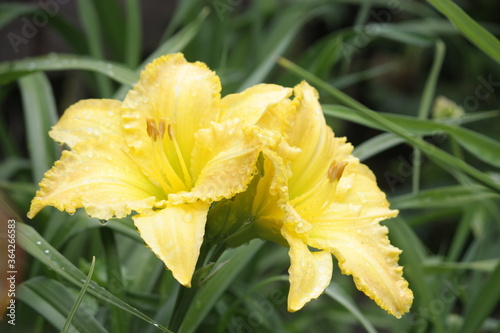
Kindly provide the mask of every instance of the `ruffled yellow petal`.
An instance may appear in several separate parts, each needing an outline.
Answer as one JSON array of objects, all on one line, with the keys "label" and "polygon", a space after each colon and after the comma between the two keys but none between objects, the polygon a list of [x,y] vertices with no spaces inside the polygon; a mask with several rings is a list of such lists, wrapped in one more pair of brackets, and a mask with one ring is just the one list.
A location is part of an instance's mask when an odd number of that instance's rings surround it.
[{"label": "ruffled yellow petal", "polygon": [[402,267],[397,265],[400,250],[391,245],[387,236],[388,229],[375,221],[368,220],[355,223],[334,221],[330,223],[316,224],[310,234],[308,242],[309,244],[332,252],[338,258],[340,268],[344,274],[352,275],[357,287],[371,298],[382,308],[399,318],[410,309],[413,299],[413,295],[406,280],[402,276]]},{"label": "ruffled yellow petal", "polygon": [[66,143],[69,147],[73,147],[77,144],[88,140],[105,141],[120,141],[123,145],[123,131],[120,114],[122,102],[116,100],[102,99],[89,99],[80,101],[69,107],[49,133],[52,138],[58,142],[62,143]]},{"label": "ruffled yellow petal", "polygon": [[[356,286],[376,302],[381,307],[398,318],[404,313],[408,312],[413,300],[413,296],[407,282],[402,276],[402,267],[398,265],[398,261],[400,250],[391,245],[387,236],[388,229],[378,223],[382,220],[396,216],[398,212],[390,209],[384,193],[377,187],[374,176],[366,166],[353,162],[344,167],[342,176],[339,180],[335,190],[331,195],[326,207],[319,211],[301,209],[301,205],[296,208],[313,225],[308,235],[307,243],[311,246],[329,251],[335,255],[344,274],[353,275]],[[304,207],[308,203],[303,201]]]},{"label": "ruffled yellow petal", "polygon": [[189,189],[193,184],[195,175],[190,174],[191,153],[195,143],[194,135],[199,129],[211,126],[209,122],[218,120],[220,107],[220,92],[221,88],[219,78],[203,63],[188,63],[181,53],[164,56],[157,59],[147,66],[133,90],[128,93],[123,103],[122,119],[126,135],[126,142],[132,149],[132,155],[141,165],[145,172],[161,184],[166,192],[175,192]]},{"label": "ruffled yellow petal", "polygon": [[291,95],[292,90],[278,85],[268,84],[258,84],[247,89],[241,93],[231,94],[224,97],[221,102],[221,122],[230,119],[241,119],[248,123],[255,124],[260,120],[268,107],[277,103]]},{"label": "ruffled yellow petal", "polygon": [[191,168],[193,174],[198,175],[194,187],[188,192],[181,192],[169,195],[170,202],[175,203],[195,201],[199,199],[210,202],[232,197],[236,194],[245,190],[256,172],[256,162],[260,152],[261,144],[257,139],[253,130],[244,128],[239,120],[229,120],[221,124],[217,123],[212,123],[211,127],[198,131],[195,136],[196,142],[193,150]]},{"label": "ruffled yellow petal", "polygon": [[301,309],[307,302],[320,296],[324,291],[330,282],[332,275],[332,261],[331,254],[326,251],[311,252],[303,240],[295,236],[284,225],[282,232],[290,247],[289,253],[291,264],[289,271],[290,290],[288,297],[288,311],[293,312]]},{"label": "ruffled yellow petal", "polygon": [[162,260],[178,282],[187,287],[191,287],[191,280],[195,269],[204,235],[207,215],[210,204],[202,201],[192,203],[169,206],[148,216],[139,215],[134,217],[135,224],[145,242],[158,257]]},{"label": "ruffled yellow petal", "polygon": [[296,108],[296,112],[286,133],[290,145],[301,149],[300,156],[294,160],[291,165],[292,175],[289,180],[290,188],[290,198],[292,199],[299,195],[307,192],[313,188],[324,178],[333,159],[333,154],[340,155],[346,153],[339,150],[341,139],[335,138],[330,128],[326,125],[316,90],[305,82],[303,82],[296,86],[294,90],[295,98],[293,102]]},{"label": "ruffled yellow petal", "polygon": [[32,218],[45,206],[52,206],[73,214],[77,208],[83,207],[89,215],[100,219],[121,218],[127,216],[133,211],[140,211],[151,208],[155,205],[161,205],[163,193],[146,178],[139,169],[122,150],[122,145],[117,141],[101,142],[92,139],[74,146],[72,151],[64,151],[60,160],[56,162],[53,168],[46,172],[35,197],[32,202],[28,217]]}]

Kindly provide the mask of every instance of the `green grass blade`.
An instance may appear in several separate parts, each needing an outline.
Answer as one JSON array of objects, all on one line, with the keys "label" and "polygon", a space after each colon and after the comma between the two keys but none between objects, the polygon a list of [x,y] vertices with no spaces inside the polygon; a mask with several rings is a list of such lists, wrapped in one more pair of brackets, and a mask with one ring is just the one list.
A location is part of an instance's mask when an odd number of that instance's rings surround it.
[{"label": "green grass blade", "polygon": [[[16,225],[19,244],[23,249],[35,258],[61,276],[78,287],[82,287],[85,280],[86,276],[67,259],[47,242],[44,238],[29,225],[22,223],[17,223]],[[116,297],[93,281],[91,281],[88,289],[88,293],[105,302],[118,307],[139,318],[157,327],[165,332],[171,332],[170,330],[158,324],[151,318],[135,308]]]},{"label": "green grass blade", "polygon": [[52,90],[49,82],[45,75],[41,73],[37,73],[23,78],[19,81],[23,103],[28,144],[32,166],[32,174],[35,181],[41,180],[45,172],[50,169],[56,157],[57,145],[49,138],[48,133],[51,127],[56,123],[57,113]]},{"label": "green grass blade", "polygon": [[458,270],[472,270],[486,272],[493,272],[500,262],[500,259],[487,259],[470,262],[450,262],[434,261],[430,261],[424,262],[424,268],[426,272],[433,273],[443,273],[454,272]]},{"label": "green grass blade", "polygon": [[[200,30],[203,22],[206,18],[209,12],[208,8],[204,8],[199,14],[196,19],[186,26],[176,34],[163,43],[141,63],[136,72],[137,79],[133,82],[137,82],[140,72],[144,67],[155,59],[163,55],[181,51],[190,43]],[[116,99],[122,99],[130,88],[129,84],[124,86],[120,87],[113,97]]]},{"label": "green grass blade", "polygon": [[[436,87],[443,62],[445,53],[445,45],[442,41],[438,40],[436,44],[433,63],[425,84],[418,112],[418,119],[428,119],[432,102],[434,99]],[[413,157],[412,189],[413,193],[418,193],[420,189],[420,181],[422,160],[421,151],[415,147]]]},{"label": "green grass blade", "polygon": [[[417,304],[426,309],[430,308],[432,300],[432,283],[426,277],[423,266],[423,261],[427,254],[422,243],[401,217],[397,217],[386,224],[390,230],[389,235],[391,243],[403,250],[400,258],[404,265],[404,276],[408,279],[410,286],[415,296],[414,308]],[[430,319],[433,323],[436,332],[445,333],[443,319],[434,312],[429,311]]]},{"label": "green grass blade", "polygon": [[489,276],[479,291],[475,296],[468,304],[465,316],[465,321],[460,332],[461,333],[473,333],[478,331],[482,323],[495,308],[499,304],[500,298],[500,263],[498,263],[494,271]]},{"label": "green grass blade", "polygon": [[[107,332],[100,322],[94,318],[95,313],[92,313],[93,309],[86,307],[81,307],[77,312],[72,308],[77,300],[75,296],[68,287],[57,281],[44,277],[36,277],[23,282],[18,288],[17,299],[22,302],[30,306],[55,327],[63,332],[67,326],[66,332],[99,333]],[[73,320],[68,321],[70,315]]]},{"label": "green grass blade", "polygon": [[[21,3],[17,3],[11,2],[13,3],[8,3],[0,4],[0,29],[11,22],[13,20],[20,16],[30,13],[36,10],[37,6]],[[7,33],[7,38],[11,39],[8,34]]]},{"label": "green grass blade", "polygon": [[[112,294],[121,299],[125,299],[125,291],[121,269],[121,261],[118,253],[117,244],[115,238],[114,231],[107,228],[100,228],[101,233],[102,243],[105,254],[107,282],[107,288]],[[124,332],[127,330],[129,323],[129,319],[127,315],[123,310],[113,306],[110,310],[111,324],[111,331],[116,332]]]},{"label": "green grass blade", "polygon": [[262,246],[263,242],[259,240],[254,240],[245,247],[240,247],[230,251],[226,251],[219,260],[218,265],[227,261],[214,276],[213,275],[207,283],[200,288],[192,302],[183,320],[181,327],[179,331],[185,333],[189,333],[194,332],[201,322],[209,312],[236,276],[245,266]]},{"label": "green grass blade", "polygon": [[[447,134],[451,136],[456,140],[466,149],[477,158],[494,166],[500,167],[500,150],[498,149],[500,142],[494,139],[468,129],[440,122],[427,120],[423,120],[413,117],[379,112],[379,115],[396,124],[412,134],[420,136],[426,135]],[[373,128],[383,130],[385,127],[371,121],[365,117],[357,110],[335,105],[323,105],[323,110],[326,115],[336,118],[347,120]],[[489,113],[482,116],[492,117],[495,113]],[[443,139],[439,136],[437,142]],[[468,122],[468,117],[463,120]]]},{"label": "green grass blade", "polygon": [[126,19],[125,32],[126,36],[125,59],[125,63],[131,68],[135,68],[139,64],[141,53],[141,38],[142,34],[141,17],[141,9],[138,0],[126,0]]},{"label": "green grass blade", "polygon": [[237,90],[241,91],[249,87],[262,82],[275,65],[277,60],[284,52],[293,40],[301,27],[312,18],[324,12],[325,8],[319,7],[314,10],[306,11],[304,16],[304,12],[294,8],[288,12],[286,16],[282,16],[281,20],[276,25],[265,42],[263,48],[266,52],[264,57],[246,80],[242,82]]},{"label": "green grass blade", "polygon": [[475,202],[480,202],[484,200],[491,199],[499,200],[500,196],[498,193],[492,192],[481,186],[475,185],[457,185],[455,186],[451,186],[421,191],[417,194],[411,194],[395,197],[391,199],[391,204],[398,209],[425,208],[439,208],[462,207],[465,205]]},{"label": "green grass blade", "polygon": [[367,159],[377,154],[395,146],[405,142],[403,139],[391,133],[383,133],[366,141],[355,147],[353,151],[353,155],[357,157],[362,161]]},{"label": "green grass blade", "polygon": [[480,25],[451,0],[427,0],[429,3],[445,16],[461,31],[463,35],[467,38],[481,50],[492,58],[498,62],[500,62],[500,41],[492,34],[485,29]]},{"label": "green grass blade", "polygon": [[65,323],[61,331],[61,333],[67,333],[71,327],[71,323],[82,301],[87,289],[92,277],[94,271],[95,263],[95,256],[93,256],[88,275],[79,293],[77,298],[70,311],[68,315]]},{"label": "green grass blade", "polygon": [[[102,60],[104,58],[104,51],[102,45],[101,36],[102,32],[100,28],[100,24],[98,18],[98,14],[92,1],[84,0],[77,0],[78,11],[87,39],[88,46],[91,57]],[[98,93],[103,97],[109,97],[112,93],[112,85],[108,78],[97,74],[95,77],[97,83]]]},{"label": "green grass blade", "polygon": [[361,311],[350,298],[347,294],[343,292],[341,288],[337,284],[333,283],[326,288],[325,293],[327,295],[340,304],[346,308],[359,322],[366,330],[367,332],[371,333],[375,333],[377,332],[374,326],[370,322],[363,314]]},{"label": "green grass blade", "polygon": [[0,63],[0,85],[8,83],[21,77],[28,74],[41,71],[76,70],[74,69],[93,71],[103,74],[118,82],[130,87],[139,78],[138,74],[131,70],[120,64],[107,61],[98,60],[85,56],[57,54],[50,54],[52,55],[21,59],[23,60],[19,60]]},{"label": "green grass blade", "polygon": [[125,31],[129,28],[128,23],[124,19],[121,6],[120,1],[116,0],[109,0],[105,1],[95,0],[91,0],[91,5],[97,15],[98,21],[96,27],[97,30],[101,25],[100,31],[103,36],[106,47],[113,59],[119,62],[123,62],[126,57],[126,45],[125,41],[127,33]]}]

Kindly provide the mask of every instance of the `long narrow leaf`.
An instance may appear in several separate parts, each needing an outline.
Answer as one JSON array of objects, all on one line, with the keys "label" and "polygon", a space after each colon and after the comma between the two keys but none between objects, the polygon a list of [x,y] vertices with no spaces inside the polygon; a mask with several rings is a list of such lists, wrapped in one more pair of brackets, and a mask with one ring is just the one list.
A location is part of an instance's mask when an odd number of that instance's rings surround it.
[{"label": "long narrow leaf", "polygon": [[72,321],[82,301],[92,277],[94,271],[95,263],[95,256],[93,256],[88,275],[79,293],[77,298],[74,303],[66,319],[65,325],[61,331],[61,333],[65,333],[69,331],[71,324]]},{"label": "long narrow leaf", "polygon": [[44,277],[36,277],[22,283],[18,288],[17,299],[25,303],[31,307],[55,327],[59,330],[64,331],[65,324],[68,332],[101,333],[107,332],[105,328],[94,318],[94,314],[83,308],[73,314],[71,323],[67,319],[72,310],[72,306],[76,301],[75,297],[68,287],[57,281]]},{"label": "long narrow leaf", "polygon": [[23,78],[19,81],[23,102],[23,110],[24,110],[28,144],[32,166],[32,172],[33,178],[37,181],[41,180],[45,171],[49,169],[56,157],[57,146],[48,136],[48,132],[55,123],[57,118],[57,113],[54,98],[50,84],[45,75],[41,73],[37,73]]},{"label": "long narrow leaf", "polygon": [[324,293],[339,303],[347,309],[360,323],[366,330],[367,332],[371,333],[375,333],[377,332],[374,326],[370,322],[363,314],[349,297],[349,296],[342,291],[338,285],[331,283],[326,289]]},{"label": "long narrow leaf", "polygon": [[50,54],[52,55],[21,59],[23,60],[19,60],[0,63],[0,85],[8,83],[21,77],[28,74],[41,71],[49,71],[72,70],[76,69],[93,71],[103,74],[124,85],[130,86],[139,79],[137,74],[120,64],[111,62],[98,60],[84,56],[57,54]]},{"label": "long narrow leaf", "polygon": [[426,0],[451,21],[461,32],[467,38],[481,50],[495,60],[500,63],[500,41],[493,35],[481,26],[458,6],[452,0]]}]

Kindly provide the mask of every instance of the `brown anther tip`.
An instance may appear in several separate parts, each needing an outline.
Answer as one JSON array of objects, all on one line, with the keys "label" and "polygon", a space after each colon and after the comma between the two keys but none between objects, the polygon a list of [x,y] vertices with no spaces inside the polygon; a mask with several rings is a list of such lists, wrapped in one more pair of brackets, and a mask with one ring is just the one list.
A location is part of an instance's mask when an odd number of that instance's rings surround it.
[{"label": "brown anther tip", "polygon": [[152,138],[154,142],[155,141],[156,141],[159,135],[155,120],[150,118],[147,118],[146,120],[147,128],[147,132],[148,136]]},{"label": "brown anther tip", "polygon": [[347,166],[348,162],[344,161],[340,162],[333,161],[330,166],[328,170],[327,175],[330,181],[330,182],[339,181],[341,177],[346,166]]},{"label": "brown anther tip", "polygon": [[173,140],[174,138],[174,134],[173,129],[171,125],[172,124],[168,124],[168,134],[170,139]]}]

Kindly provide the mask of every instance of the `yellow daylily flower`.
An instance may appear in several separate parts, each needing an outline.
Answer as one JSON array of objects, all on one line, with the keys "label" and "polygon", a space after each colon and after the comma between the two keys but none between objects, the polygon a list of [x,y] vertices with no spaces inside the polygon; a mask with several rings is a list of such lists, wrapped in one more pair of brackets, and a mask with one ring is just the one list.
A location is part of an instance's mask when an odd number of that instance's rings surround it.
[{"label": "yellow daylily flower", "polygon": [[[259,85],[250,90],[220,98],[221,87],[219,78],[203,63],[188,63],[181,54],[172,54],[157,59],[147,66],[141,74],[140,80],[126,96],[123,102],[114,100],[83,100],[71,106],[49,133],[53,139],[68,146],[71,150],[63,151],[61,159],[45,174],[27,216],[32,219],[42,208],[49,205],[72,214],[78,208],[84,208],[90,216],[100,219],[122,218],[136,211],[134,222],[146,244],[166,265],[181,284],[190,286],[205,231],[207,215],[211,203],[234,195],[245,190],[256,172],[256,162],[263,145],[258,128],[249,126],[238,115],[244,112],[239,108],[249,100],[259,101],[253,104],[252,112],[258,114],[290,95],[291,90],[274,85]],[[222,111],[233,116],[222,118]]]},{"label": "yellow daylily flower", "polygon": [[[402,267],[398,265],[399,249],[391,245],[387,236],[388,230],[378,222],[397,215],[398,211],[390,209],[385,195],[378,187],[373,173],[355,157],[351,154],[353,147],[343,138],[337,138],[325,122],[315,89],[304,82],[294,88],[295,100],[286,99],[266,112],[256,123],[265,128],[281,128],[285,138],[274,150],[264,149],[265,158],[260,173],[254,181],[252,210],[244,218],[253,221],[227,239],[234,245],[254,237],[260,237],[289,247],[290,265],[290,288],[288,300],[288,311],[293,312],[299,310],[310,300],[318,297],[330,283],[332,272],[332,254],[337,258],[342,272],[353,276],[356,286],[376,302],[381,307],[398,318],[409,310],[414,296],[402,274]],[[246,202],[239,196],[245,196],[247,192],[237,195],[234,202]],[[281,124],[277,125],[275,120],[281,117]]]}]

